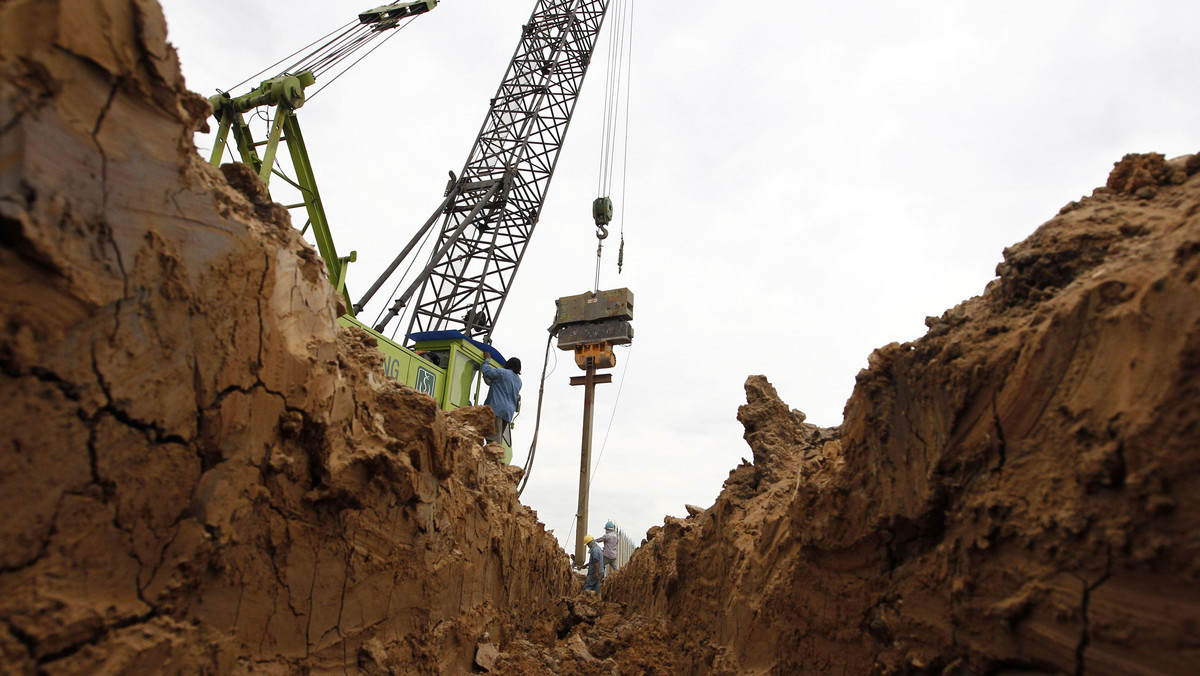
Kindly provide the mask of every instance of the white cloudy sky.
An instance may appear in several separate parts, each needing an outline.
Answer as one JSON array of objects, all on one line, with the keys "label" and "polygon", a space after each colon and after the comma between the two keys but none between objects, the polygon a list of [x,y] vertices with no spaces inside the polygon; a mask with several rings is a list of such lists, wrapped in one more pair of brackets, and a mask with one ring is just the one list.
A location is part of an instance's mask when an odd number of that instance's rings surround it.
[{"label": "white cloudy sky", "polygon": [[[1194,71],[1200,60],[1200,3],[1189,1],[1046,0],[993,3],[955,1],[735,2],[635,1],[628,162],[624,202],[625,270],[617,276],[615,236],[606,251],[601,288],[629,287],[636,294],[635,344],[619,351],[614,383],[598,388],[590,530],[612,517],[636,539],[665,515],[684,515],[684,503],[711,505],[728,471],[749,455],[736,414],[747,375],[766,374],[786,402],[820,425],[837,425],[857,373],[874,347],[923,335],[923,320],[983,291],[1005,247],[1023,239],[1066,203],[1103,184],[1111,165],[1125,153],[1155,151],[1174,156],[1200,150],[1200,90]],[[448,170],[460,170],[533,6],[533,0],[444,0],[301,109],[301,120],[339,251],[359,251],[348,280],[356,300],[440,202]],[[498,349],[525,362],[524,411],[515,430],[518,463],[523,461],[532,430],[541,360],[556,298],[592,289],[596,244],[589,214],[598,176],[604,59],[596,57],[540,220],[494,336]],[[163,0],[171,41],[177,46],[189,87],[206,95],[231,86],[375,5],[309,0]],[[574,523],[583,393],[566,382],[579,372],[567,353],[553,352],[536,465],[523,499],[564,542]]]}]

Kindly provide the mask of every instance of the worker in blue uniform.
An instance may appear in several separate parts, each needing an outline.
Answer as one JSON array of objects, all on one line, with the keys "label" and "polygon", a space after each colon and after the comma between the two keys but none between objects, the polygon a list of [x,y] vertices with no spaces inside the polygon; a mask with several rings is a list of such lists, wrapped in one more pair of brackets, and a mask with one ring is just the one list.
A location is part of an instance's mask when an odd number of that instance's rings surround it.
[{"label": "worker in blue uniform", "polygon": [[584,540],[585,545],[588,549],[587,573],[585,579],[584,590],[598,593],[600,584],[602,582],[604,574],[603,561],[603,554],[600,546],[591,535],[587,535]]},{"label": "worker in blue uniform", "polygon": [[489,386],[489,391],[484,403],[493,410],[495,417],[494,433],[484,438],[487,442],[500,444],[503,432],[511,423],[520,407],[520,391],[522,384],[520,376],[521,366],[519,358],[514,357],[507,360],[502,368],[491,366],[486,357],[480,367],[484,380]]}]

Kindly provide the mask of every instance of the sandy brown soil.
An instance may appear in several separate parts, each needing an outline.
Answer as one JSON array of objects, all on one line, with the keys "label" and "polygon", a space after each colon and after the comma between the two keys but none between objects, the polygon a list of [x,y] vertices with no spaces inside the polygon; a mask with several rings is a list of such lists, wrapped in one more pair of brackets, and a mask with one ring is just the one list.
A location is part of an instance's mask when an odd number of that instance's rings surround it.
[{"label": "sandy brown soil", "polygon": [[1070,204],[1024,242],[1009,249],[985,293],[927,321],[929,333],[913,343],[887,345],[872,354],[836,431],[815,428],[781,402],[765,377],[747,380],[747,404],[738,411],[754,460],[733,470],[714,506],[685,520],[668,519],[609,586],[609,598],[624,603],[628,613],[668,619],[685,673],[1008,674],[1188,674],[1200,661],[1200,295],[1200,156],[1165,162],[1160,155],[1127,156],[1092,197]]},{"label": "sandy brown soil", "polygon": [[339,310],[317,258],[251,176],[235,167],[222,174],[200,161],[189,139],[207,104],[184,90],[159,7],[153,0],[0,3],[0,313],[0,371],[2,448],[0,471],[0,674],[345,672],[450,673],[469,669],[483,632],[501,641],[550,612],[574,586],[563,551],[515,496],[515,472],[481,451],[481,431],[492,419],[485,408],[442,414],[430,399],[380,377],[376,349],[334,323]]},{"label": "sandy brown soil", "polygon": [[361,334],[337,328],[338,306],[319,261],[244,167],[211,168],[198,159],[189,137],[208,111],[203,100],[185,90],[158,6],[151,0],[9,0],[0,5],[0,382],[6,405],[0,413],[0,674],[129,674],[460,673],[484,669],[503,674],[1190,674],[1200,659],[1200,531],[1197,525],[1200,416],[1200,157],[1127,156],[1092,196],[1069,206],[1011,250],[984,293],[932,319],[922,340],[879,348],[861,373],[840,429],[818,429],[781,401],[765,377],[750,377],[739,413],[752,459],[733,470],[715,504],[657,526],[626,568],[606,582],[604,600],[580,592],[561,549],[514,493],[517,470],[503,466],[479,443],[492,418],[486,408],[440,413],[431,400],[379,375],[379,356]]}]

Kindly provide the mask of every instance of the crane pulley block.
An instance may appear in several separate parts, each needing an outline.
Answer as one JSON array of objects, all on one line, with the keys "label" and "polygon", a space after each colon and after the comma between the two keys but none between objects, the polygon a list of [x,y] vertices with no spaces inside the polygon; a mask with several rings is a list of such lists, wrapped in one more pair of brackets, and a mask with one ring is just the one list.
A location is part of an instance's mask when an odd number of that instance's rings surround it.
[{"label": "crane pulley block", "polygon": [[305,88],[315,83],[315,77],[311,71],[304,71],[294,75],[283,75],[263,81],[256,89],[246,94],[234,98],[225,93],[218,94],[208,98],[214,114],[219,120],[226,110],[236,113],[245,113],[261,106],[283,106],[292,110],[300,108],[305,103]]},{"label": "crane pulley block", "polygon": [[611,198],[607,197],[599,197],[594,200],[592,211],[594,220],[596,226],[604,226],[609,224],[612,220],[614,212],[614,208]]},{"label": "crane pulley block", "polygon": [[438,0],[416,0],[393,3],[362,12],[358,15],[361,24],[371,24],[375,23],[384,24],[380,26],[378,30],[385,30],[392,27],[397,20],[409,16],[413,16],[431,11],[438,4]]}]

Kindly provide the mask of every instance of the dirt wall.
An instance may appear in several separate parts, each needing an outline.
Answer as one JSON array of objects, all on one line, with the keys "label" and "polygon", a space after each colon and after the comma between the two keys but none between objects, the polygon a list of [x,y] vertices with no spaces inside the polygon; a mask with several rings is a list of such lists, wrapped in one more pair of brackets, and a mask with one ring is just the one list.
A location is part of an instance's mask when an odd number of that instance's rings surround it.
[{"label": "dirt wall", "polygon": [[316,255],[290,226],[284,208],[269,201],[253,176],[236,167],[220,172],[199,161],[190,136],[208,113],[206,101],[186,91],[158,4],[151,0],[14,0],[0,5],[0,390],[6,405],[0,411],[0,539],[0,674],[138,673],[457,672],[468,670],[483,632],[500,642],[542,616],[573,584],[564,553],[514,494],[515,472],[480,449],[491,414],[481,407],[441,413],[430,399],[381,377],[377,353],[360,334],[337,329],[338,307]]},{"label": "dirt wall", "polygon": [[764,376],[750,377],[740,411],[751,458],[733,470],[715,504],[654,528],[628,566],[605,583],[604,600],[578,595],[562,549],[515,496],[516,470],[503,466],[479,444],[492,419],[484,408],[441,413],[430,399],[380,377],[378,354],[361,333],[342,331],[321,263],[245,168],[213,169],[198,159],[189,137],[208,113],[206,102],[185,90],[158,5],[149,0],[10,0],[0,5],[0,314],[0,430],[0,673],[462,673],[481,661],[498,674],[1184,674],[1200,659],[1200,531],[1197,527],[1200,421],[1200,159],[1129,155],[1091,197],[1074,203],[1008,252],[984,294],[929,320],[926,337],[873,352],[837,429],[817,428],[782,402]]},{"label": "dirt wall", "polygon": [[1200,661],[1200,455],[1200,175],[1200,158],[1141,155],[1119,161],[1107,185],[1080,202],[1072,202],[1025,241],[1005,251],[997,276],[982,295],[928,320],[929,331],[921,340],[877,349],[860,375],[840,429],[817,429],[781,402],[764,376],[746,382],[747,404],[738,411],[754,459],[733,470],[714,506],[683,520],[667,519],[606,591],[630,613],[670,620],[687,673],[1090,674],[1185,674]]}]

